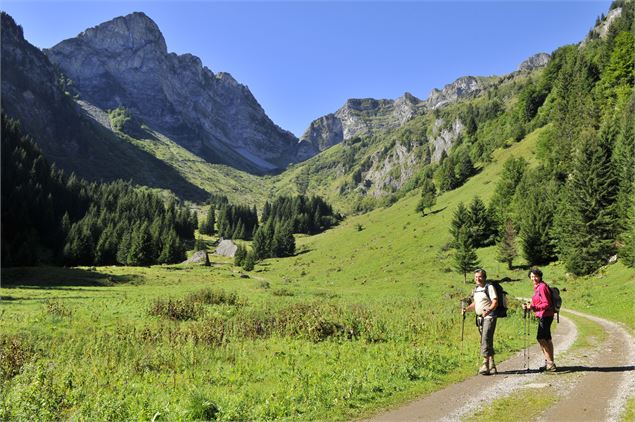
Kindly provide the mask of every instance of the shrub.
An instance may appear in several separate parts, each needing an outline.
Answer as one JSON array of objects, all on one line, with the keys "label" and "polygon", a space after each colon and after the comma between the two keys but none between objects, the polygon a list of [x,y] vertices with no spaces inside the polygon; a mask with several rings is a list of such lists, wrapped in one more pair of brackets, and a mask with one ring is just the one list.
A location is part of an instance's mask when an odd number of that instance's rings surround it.
[{"label": "shrub", "polygon": [[200,304],[190,301],[185,301],[169,299],[165,300],[161,299],[155,299],[148,313],[153,316],[158,316],[181,321],[186,320],[197,319],[202,312]]},{"label": "shrub", "polygon": [[16,336],[0,336],[0,380],[9,380],[21,372],[22,368],[27,362],[31,361],[34,356],[33,348],[21,338]]}]

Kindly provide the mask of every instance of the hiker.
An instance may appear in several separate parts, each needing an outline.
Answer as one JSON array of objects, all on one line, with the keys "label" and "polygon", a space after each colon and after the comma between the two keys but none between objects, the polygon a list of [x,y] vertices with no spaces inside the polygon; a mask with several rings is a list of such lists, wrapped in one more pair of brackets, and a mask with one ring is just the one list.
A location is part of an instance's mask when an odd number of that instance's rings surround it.
[{"label": "hiker", "polygon": [[477,269],[474,273],[474,279],[476,286],[472,294],[472,302],[466,307],[462,309],[463,314],[467,311],[475,310],[477,324],[481,337],[481,355],[483,358],[483,363],[479,370],[479,374],[484,375],[488,375],[492,373],[497,373],[496,366],[494,360],[494,349],[493,344],[497,318],[492,314],[498,305],[498,299],[496,290],[492,284],[486,283],[486,271],[482,269]]},{"label": "hiker", "polygon": [[544,370],[550,372],[555,372],[557,368],[554,362],[554,349],[551,332],[551,327],[554,317],[553,303],[549,287],[542,279],[543,274],[541,270],[537,268],[533,268],[528,275],[533,284],[534,294],[530,303],[523,304],[523,309],[533,311],[536,317],[539,320],[537,334],[536,338],[543,352],[546,362]]}]

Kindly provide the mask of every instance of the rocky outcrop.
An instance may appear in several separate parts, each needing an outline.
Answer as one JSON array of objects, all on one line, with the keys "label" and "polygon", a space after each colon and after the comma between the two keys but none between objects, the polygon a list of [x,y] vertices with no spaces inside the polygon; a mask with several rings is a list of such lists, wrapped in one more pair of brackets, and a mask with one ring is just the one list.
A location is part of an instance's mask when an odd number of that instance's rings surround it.
[{"label": "rocky outcrop", "polygon": [[234,257],[237,249],[237,245],[230,239],[224,239],[219,242],[218,246],[214,252],[218,255],[229,257]]},{"label": "rocky outcrop", "polygon": [[345,140],[397,128],[415,116],[421,114],[425,111],[425,106],[422,101],[408,92],[396,100],[383,99],[379,100],[370,98],[362,99],[348,99],[344,106],[334,113],[319,118],[313,121],[300,139],[299,155],[303,158],[313,155]]},{"label": "rocky outcrop", "polygon": [[440,119],[437,119],[434,124],[433,131],[434,135],[432,143],[432,153],[431,162],[435,163],[439,162],[444,152],[448,153],[464,129],[463,123],[457,118],[451,125],[450,127],[444,127],[444,121]]},{"label": "rocky outcrop", "polygon": [[367,194],[376,198],[384,196],[399,190],[405,183],[413,177],[415,172],[418,168],[418,158],[417,149],[421,147],[410,148],[398,141],[394,146],[387,154],[380,152],[374,154],[371,158],[371,164],[369,169],[363,176],[363,180],[362,185]]},{"label": "rocky outcrop", "polygon": [[[598,37],[604,39],[606,38],[609,30],[613,22],[617,19],[622,15],[622,7],[616,7],[608,12],[604,19],[599,20],[595,26],[591,31],[591,36]],[[587,36],[580,45],[583,46],[588,42],[590,36]],[[632,4],[629,6],[632,7]]]},{"label": "rocky outcrop", "polygon": [[203,190],[184,180],[176,171],[154,157],[117,138],[111,130],[107,113],[86,101],[79,101],[74,98],[76,92],[69,81],[55,71],[54,67],[43,53],[24,39],[22,28],[6,13],[1,13],[1,56],[2,76],[1,87],[2,109],[8,116],[19,121],[24,132],[29,134],[41,149],[45,157],[58,167],[90,180],[108,181],[118,179],[130,180],[141,185],[171,190],[181,197],[193,200],[200,200],[209,196]]},{"label": "rocky outcrop", "polygon": [[549,62],[551,58],[550,54],[544,53],[539,53],[530,57],[526,60],[522,62],[519,66],[518,70],[522,72],[523,71],[532,71],[539,68],[545,67]]},{"label": "rocky outcrop", "polygon": [[484,82],[485,78],[470,76],[465,76],[459,78],[450,84],[445,85],[442,90],[434,88],[430,93],[426,101],[427,106],[431,109],[434,109],[457,101],[463,98],[477,94],[487,87]]},{"label": "rocky outcrop", "polygon": [[190,54],[179,55],[168,52],[164,37],[155,23],[143,13],[134,13],[116,18],[80,33],[77,37],[63,41],[45,52],[50,60],[60,68],[74,83],[84,100],[104,110],[125,107],[134,118],[210,162],[227,164],[248,171],[262,173],[285,167],[289,163],[295,161],[297,139],[289,132],[281,129],[272,122],[246,86],[239,83],[228,73],[214,73],[202,64],[199,58]]}]

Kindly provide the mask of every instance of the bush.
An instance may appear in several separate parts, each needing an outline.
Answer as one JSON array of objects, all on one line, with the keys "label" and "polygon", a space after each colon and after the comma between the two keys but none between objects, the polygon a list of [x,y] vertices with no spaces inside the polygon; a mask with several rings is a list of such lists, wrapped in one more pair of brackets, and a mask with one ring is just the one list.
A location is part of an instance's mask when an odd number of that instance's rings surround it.
[{"label": "bush", "polygon": [[34,355],[33,348],[21,338],[16,336],[0,336],[0,380],[9,380],[21,372],[22,368],[25,364],[33,359]]},{"label": "bush", "polygon": [[194,302],[169,299],[165,300],[161,299],[155,299],[148,313],[153,316],[158,316],[180,321],[196,319],[201,315],[202,311],[199,303]]}]

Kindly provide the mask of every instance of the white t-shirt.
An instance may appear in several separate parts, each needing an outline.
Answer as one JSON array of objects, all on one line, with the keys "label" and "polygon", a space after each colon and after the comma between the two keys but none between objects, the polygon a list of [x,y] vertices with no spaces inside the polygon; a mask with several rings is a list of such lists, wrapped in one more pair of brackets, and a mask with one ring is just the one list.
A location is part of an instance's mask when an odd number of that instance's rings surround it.
[{"label": "white t-shirt", "polygon": [[[485,310],[491,306],[493,299],[497,299],[497,295],[494,286],[490,284],[488,287],[489,299],[485,291],[485,287],[477,286],[474,290],[473,294],[475,306],[475,312],[477,315],[482,316]],[[493,318],[489,314],[486,318]]]}]

